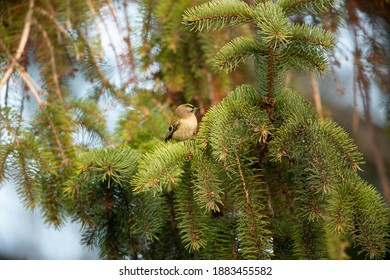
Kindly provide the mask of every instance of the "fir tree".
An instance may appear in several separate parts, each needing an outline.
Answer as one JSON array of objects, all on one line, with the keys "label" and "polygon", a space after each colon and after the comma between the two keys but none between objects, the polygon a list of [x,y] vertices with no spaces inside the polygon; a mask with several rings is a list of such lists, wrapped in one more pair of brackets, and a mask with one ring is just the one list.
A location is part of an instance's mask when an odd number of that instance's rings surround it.
[{"label": "fir tree", "polygon": [[[83,99],[71,92],[69,84],[71,78],[79,69],[91,83],[102,81],[98,74],[101,69],[96,64],[96,52],[85,36],[87,21],[86,15],[89,8],[85,1],[74,2],[72,7],[65,1],[51,1],[49,6],[47,1],[1,1],[0,32],[1,65],[6,69],[1,77],[0,88],[6,90],[5,107],[0,109],[0,166],[0,182],[12,177],[17,185],[17,191],[28,209],[41,208],[45,221],[59,228],[68,212],[63,193],[63,185],[71,174],[73,160],[78,152],[86,148],[75,142],[74,134],[83,131],[101,143],[106,141],[106,127],[102,113],[95,100],[88,98]],[[24,106],[29,101],[37,106],[31,119],[24,118]],[[106,89],[113,95],[117,90],[107,83],[96,88],[96,96]],[[36,68],[35,77],[31,73],[31,68]],[[91,40],[98,39],[91,36]]]},{"label": "fir tree", "polygon": [[[217,67],[231,71],[243,60],[253,57],[258,81],[256,85],[243,85],[238,87],[216,106],[212,107],[203,118],[196,140],[157,146],[153,151],[142,156],[136,181],[138,193],[168,193],[174,196],[174,213],[182,242],[197,257],[281,259],[285,258],[312,259],[334,258],[326,244],[348,240],[370,258],[382,258],[388,249],[388,207],[374,188],[359,177],[357,172],[363,162],[362,156],[346,132],[331,120],[321,118],[308,102],[291,90],[283,88],[286,69],[297,68],[319,73],[326,72],[328,63],[326,55],[336,43],[332,34],[314,26],[292,23],[290,17],[300,14],[325,12],[335,1],[257,1],[252,5],[239,1],[216,0],[186,10],[182,21],[194,31],[219,29],[229,25],[253,24],[256,36],[235,38],[219,51],[214,62]],[[220,240],[225,240],[219,248],[214,245]]]},{"label": "fir tree", "polygon": [[222,99],[230,88],[232,78],[225,73],[215,71],[212,63],[215,52],[232,36],[228,33],[250,33],[249,28],[244,26],[239,30],[221,31],[216,31],[212,34],[188,32],[187,28],[181,23],[183,12],[192,5],[204,3],[205,0],[190,1],[184,0],[168,0],[164,1],[144,0],[140,2],[140,10],[143,17],[142,36],[142,45],[139,49],[143,69],[150,69],[151,77],[155,82],[156,86],[155,93],[163,92],[163,98],[173,108],[185,102],[196,103],[201,110],[201,114],[204,114],[205,110]]},{"label": "fir tree", "polygon": [[[383,258],[388,250],[388,207],[378,192],[357,174],[364,160],[347,133],[331,120],[321,118],[310,104],[295,92],[284,87],[285,72],[292,67],[318,73],[326,72],[328,66],[327,55],[336,43],[333,35],[316,26],[294,23],[296,16],[327,12],[335,3],[331,0],[304,1],[300,0],[261,1],[215,0],[187,9],[190,1],[143,1],[144,25],[143,41],[152,46],[142,50],[145,68],[156,60],[162,65],[155,78],[161,78],[174,103],[183,97],[209,105],[208,96],[197,96],[199,89],[203,92],[223,91],[227,84],[227,73],[217,74],[213,69],[225,70],[230,73],[246,60],[253,59],[257,84],[238,86],[204,115],[195,141],[159,143],[157,135],[162,135],[166,106],[157,94],[136,89],[137,97],[127,94],[131,78],[116,87],[106,75],[106,66],[102,58],[99,32],[90,34],[88,28],[101,15],[97,12],[105,1],[30,1],[1,1],[0,27],[1,71],[0,88],[6,86],[5,107],[0,109],[0,182],[14,178],[21,199],[29,209],[40,208],[47,222],[59,228],[67,216],[82,224],[83,244],[99,248],[101,258],[160,259],[305,259],[337,258],[344,253],[346,241],[358,248],[365,258]],[[118,147],[94,149],[87,143],[76,143],[75,136],[80,129],[107,146],[108,139],[102,111],[98,104],[102,97],[108,97],[133,107],[121,118],[122,129],[115,131],[128,142]],[[213,60],[209,53],[222,42],[200,31],[210,31],[249,26],[255,33],[235,38],[222,47]],[[85,98],[76,97],[69,85],[69,79],[74,73],[76,67],[93,86],[92,94]],[[24,101],[31,95],[37,104],[37,112],[28,123],[22,118]],[[22,94],[8,85],[11,78],[22,81],[26,89]],[[39,71],[39,84],[26,70],[32,60]],[[128,66],[135,70],[130,38],[127,33]],[[7,104],[9,94],[20,99],[16,106]]]}]

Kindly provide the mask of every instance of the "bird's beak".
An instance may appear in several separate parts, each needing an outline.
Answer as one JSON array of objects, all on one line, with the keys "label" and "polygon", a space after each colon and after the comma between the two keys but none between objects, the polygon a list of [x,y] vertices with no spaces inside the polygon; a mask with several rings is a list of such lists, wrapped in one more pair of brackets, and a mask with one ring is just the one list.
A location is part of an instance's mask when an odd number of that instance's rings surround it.
[{"label": "bird's beak", "polygon": [[195,113],[201,109],[197,107],[194,108],[194,113]]}]

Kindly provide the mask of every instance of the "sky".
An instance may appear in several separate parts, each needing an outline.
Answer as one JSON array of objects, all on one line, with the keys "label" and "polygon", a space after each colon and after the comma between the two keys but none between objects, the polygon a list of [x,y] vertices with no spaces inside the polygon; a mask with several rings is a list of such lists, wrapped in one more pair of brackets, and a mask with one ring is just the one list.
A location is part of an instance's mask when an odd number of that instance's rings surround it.
[{"label": "sky", "polygon": [[12,182],[10,182],[1,188],[0,193],[0,257],[22,259],[98,259],[98,252],[91,250],[82,246],[80,242],[81,236],[79,224],[74,224],[67,222],[61,230],[57,230],[45,224],[41,217],[38,209],[33,212],[27,211],[20,202]]}]

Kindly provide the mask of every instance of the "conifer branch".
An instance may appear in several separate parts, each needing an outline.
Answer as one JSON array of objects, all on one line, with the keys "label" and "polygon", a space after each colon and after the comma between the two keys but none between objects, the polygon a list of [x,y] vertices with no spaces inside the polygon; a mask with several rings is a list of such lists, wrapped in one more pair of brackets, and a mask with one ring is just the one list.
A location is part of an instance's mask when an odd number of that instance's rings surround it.
[{"label": "conifer branch", "polygon": [[14,150],[14,146],[15,144],[11,142],[10,144],[4,145],[2,144],[0,147],[0,184],[1,184],[8,179],[8,176],[9,172],[7,169],[7,162],[10,156],[13,154]]},{"label": "conifer branch", "polygon": [[100,109],[94,101],[86,100],[77,98],[70,101],[70,106],[71,110],[74,114],[74,121],[80,126],[85,128],[89,132],[93,133],[99,137],[102,142],[107,144],[106,125],[105,120]]},{"label": "conifer branch", "polygon": [[323,227],[323,225],[306,219],[298,219],[294,227],[293,239],[294,241],[294,254],[296,259],[309,260],[315,260],[324,259],[328,257],[326,249],[326,244],[325,233]]},{"label": "conifer branch", "polygon": [[0,82],[0,90],[2,90],[2,88],[7,82],[14,71],[16,69],[14,69],[15,67],[13,63],[11,63],[11,64],[7,69],[3,76],[2,77],[1,81]]},{"label": "conifer branch", "polygon": [[12,58],[10,66],[4,74],[0,82],[0,90],[1,90],[3,86],[8,80],[14,71],[16,66],[16,64],[21,58],[26,46],[30,33],[31,26],[32,22],[35,0],[29,0],[29,4],[27,14],[26,12],[25,22],[23,30],[21,34],[21,38],[19,42],[19,44],[14,56]]},{"label": "conifer branch", "polygon": [[227,25],[237,25],[250,22],[253,16],[253,11],[249,5],[242,1],[236,0],[216,0],[188,9],[184,12],[183,19],[183,24],[190,26],[192,31],[215,30],[220,29]]},{"label": "conifer branch", "polygon": [[371,259],[382,258],[389,249],[389,234],[388,230],[389,208],[384,200],[375,189],[360,178],[353,172],[343,173],[343,180],[332,196],[329,210],[330,214],[330,218],[329,223],[333,230],[341,233],[351,240],[354,246],[360,246],[361,250],[359,253],[364,253]]},{"label": "conifer branch", "polygon": [[302,69],[308,71],[322,73],[326,72],[328,69],[328,59],[324,53],[318,53],[315,47],[306,46],[306,51],[302,53],[302,46],[296,45],[290,45],[282,51],[282,56],[284,59],[288,59],[286,62],[289,67],[297,69]]},{"label": "conifer branch", "polygon": [[383,229],[388,229],[389,209],[383,199],[374,188],[362,180],[360,179],[357,184],[352,185],[353,200],[355,203],[355,208],[357,227],[357,234],[356,241],[363,247],[361,252],[365,252],[367,257],[372,259],[377,258],[383,258],[385,254],[389,249],[389,232]]},{"label": "conifer branch", "polygon": [[39,95],[41,92],[44,96],[48,96],[48,93],[39,86],[36,82],[28,73],[24,68],[18,64],[16,64],[16,70],[19,74],[34,97],[39,107],[42,109],[47,105],[47,102],[42,100]]},{"label": "conifer branch", "polygon": [[102,84],[104,88],[108,89],[111,93],[125,104],[129,104],[130,100],[129,96],[120,90],[117,89],[109,80],[104,73],[99,64],[95,56],[97,56],[96,55],[91,46],[89,42],[87,37],[80,27],[77,27],[76,29],[84,45],[88,54],[88,59],[89,61],[93,66],[94,71],[96,71],[98,79]]},{"label": "conifer branch", "polygon": [[53,22],[55,26],[60,32],[62,34],[67,38],[69,43],[73,46],[73,49],[76,61],[80,61],[81,58],[78,46],[75,40],[74,40],[66,29],[56,17],[52,14],[45,10],[40,7],[36,7],[35,10],[38,13],[42,14]]},{"label": "conifer branch", "polygon": [[254,11],[254,22],[257,27],[257,33],[261,36],[261,40],[263,40],[267,46],[275,49],[279,46],[283,45],[284,46],[287,44],[288,40],[291,36],[291,31],[290,22],[289,18],[285,15],[284,11],[276,4],[271,1],[265,1],[257,5]]},{"label": "conifer branch", "polygon": [[294,24],[290,27],[292,27],[292,36],[287,40],[294,41],[298,41],[307,42],[314,45],[328,49],[332,48],[337,44],[335,37],[329,32],[321,28],[303,23],[304,24]]},{"label": "conifer branch", "polygon": [[349,238],[351,238],[353,234],[354,228],[354,215],[353,213],[354,209],[353,202],[350,198],[350,190],[347,184],[343,183],[338,186],[335,190],[330,193],[330,197],[328,210],[328,214],[329,218],[327,221],[329,228],[334,232],[345,235]]},{"label": "conifer branch", "polygon": [[[92,246],[100,246],[100,256],[106,258],[122,258],[126,256],[137,258],[137,250],[145,240],[144,234],[153,238],[163,222],[160,217],[163,207],[159,207],[161,200],[157,198],[144,205],[141,198],[133,192],[133,186],[134,176],[137,171],[139,158],[138,153],[126,146],[121,146],[116,148],[100,149],[89,151],[75,160],[75,175],[67,183],[66,192],[74,197],[75,208],[72,212],[75,221],[80,221],[83,225],[83,243]],[[158,222],[149,223],[150,227],[146,233],[142,231],[143,221],[136,220],[145,218],[149,221],[152,215]],[[146,210],[145,207],[152,207]]]},{"label": "conifer branch", "polygon": [[183,172],[182,168],[184,163],[185,162],[196,155],[196,148],[191,141],[184,141],[186,142],[166,143],[162,145],[158,145],[153,151],[144,155],[140,161],[139,166],[139,171],[137,175],[135,191],[139,193],[151,190],[155,193],[160,192],[164,189],[169,191],[180,182],[180,177]]},{"label": "conifer branch", "polygon": [[240,187],[238,188],[234,188],[233,196],[237,205],[238,231],[239,229],[238,237],[241,241],[241,248],[245,257],[251,259],[264,259],[269,258],[271,253],[266,251],[270,248],[270,244],[268,238],[270,238],[270,232],[266,229],[267,223],[262,213],[263,207],[261,200],[261,196],[255,193],[257,186],[253,186],[258,182],[258,178],[255,177],[245,164],[240,154],[246,151],[239,151],[234,147],[235,167],[238,172],[232,170],[231,172],[233,176],[238,176],[238,182],[235,183]]},{"label": "conifer branch", "polygon": [[34,97],[39,107],[49,123],[49,127],[51,128],[57,147],[62,159],[63,159],[63,163],[68,164],[69,160],[66,156],[63,149],[62,144],[59,137],[59,133],[58,133],[54,123],[48,112],[46,107],[47,103],[41,99],[36,89],[36,88],[46,96],[48,96],[48,92],[47,94],[35,81],[24,69],[23,67],[19,65],[20,64],[16,62],[16,69],[30,90]]},{"label": "conifer branch", "polygon": [[159,240],[159,234],[165,222],[166,222],[167,210],[160,196],[154,196],[150,193],[144,193],[139,196],[139,207],[136,211],[136,219],[131,229],[135,236],[140,236],[141,239],[146,239],[146,242],[150,241]]},{"label": "conifer branch", "polygon": [[332,143],[339,153],[341,157],[352,170],[356,171],[362,169],[358,166],[364,163],[363,155],[358,151],[356,146],[345,130],[332,121],[327,119],[323,122],[321,126],[324,133],[330,143]]},{"label": "conifer branch", "polygon": [[66,26],[68,30],[71,30],[72,29],[72,25],[71,16],[72,15],[71,10],[72,10],[71,7],[71,0],[66,0]]},{"label": "conifer branch", "polygon": [[[136,65],[136,61],[134,53],[134,49],[131,38],[132,30],[130,23],[130,19],[128,14],[127,12],[124,13],[125,17],[127,35],[124,37],[123,41],[124,40],[127,46],[127,55],[128,63],[130,66],[131,71],[132,75],[131,75],[128,83],[135,82],[137,82],[138,79],[136,75],[135,75],[137,67]],[[127,1],[123,2],[123,9],[126,11],[128,10]]]},{"label": "conifer branch", "polygon": [[314,14],[327,12],[332,5],[337,1],[334,0],[280,0],[276,3],[285,10],[287,14],[300,13],[307,13]]},{"label": "conifer branch", "polygon": [[254,38],[241,37],[237,37],[225,45],[216,55],[214,59],[214,64],[219,70],[226,69],[227,73],[233,70],[242,62],[256,54],[265,55],[267,50],[258,42]]},{"label": "conifer branch", "polygon": [[56,126],[50,114],[46,108],[42,108],[42,112],[43,114],[46,118],[49,124],[49,126],[53,134],[53,135],[58,151],[59,152],[62,159],[62,161],[64,165],[68,165],[70,163],[70,159],[66,156],[62,142],[61,142],[59,134]]},{"label": "conifer branch", "polygon": [[[194,200],[193,188],[187,184],[183,184],[183,188],[182,188],[176,192],[176,196],[175,211],[177,217],[178,223],[178,227],[182,240],[186,244],[185,246],[189,251],[193,251],[198,252],[202,248],[206,246],[205,239],[205,226],[201,220],[202,215]],[[183,175],[188,177],[188,174]],[[186,180],[184,177],[184,181]]]},{"label": "conifer branch", "polygon": [[[142,218],[138,220],[141,224],[140,227],[142,231],[141,238],[145,235],[146,239],[152,240],[158,237],[149,230],[154,226],[150,225],[153,220],[148,219],[149,217],[145,215],[147,217]],[[143,196],[140,199],[140,207],[143,211],[142,210],[142,214],[146,214],[144,209],[148,209],[147,208],[145,204],[146,202]]]},{"label": "conifer branch", "polygon": [[252,210],[252,205],[251,200],[246,184],[246,179],[245,177],[241,166],[241,162],[237,152],[235,149],[235,158],[237,166],[239,176],[241,183],[242,190],[244,194],[245,198],[246,212],[247,210],[248,215],[250,218],[250,228],[254,235],[256,234],[257,236],[255,224],[253,218],[254,216]]},{"label": "conifer branch", "polygon": [[322,107],[322,103],[321,98],[320,91],[317,79],[313,73],[311,73],[310,76],[310,83],[313,94],[313,97],[316,109],[319,114],[320,117],[322,118],[324,115]]},{"label": "conifer branch", "polygon": [[[123,67],[120,67],[119,56],[116,48],[111,34],[112,32],[107,25],[106,21],[102,17],[101,13],[96,11],[91,1],[87,0],[87,3],[93,16],[94,21],[100,35],[100,37],[102,33],[99,29],[99,24],[96,19],[99,18],[100,23],[102,24],[105,32],[108,38],[110,47],[114,55],[115,62],[118,70],[119,70]],[[110,12],[113,16],[117,28],[116,32],[120,33],[120,28],[119,28],[115,14],[114,10],[113,9],[109,3],[107,3]],[[122,78],[122,71],[119,71],[118,76],[120,85],[123,85]],[[122,38],[124,37],[120,34],[119,33],[119,37]]]},{"label": "conifer branch", "polygon": [[[6,111],[5,110],[6,115],[5,116],[1,110],[0,111],[0,119],[3,125],[4,124],[7,131],[11,134],[15,142],[17,147],[20,147],[21,142],[18,135],[17,131],[12,125],[11,120],[8,116],[8,115],[13,113],[12,112],[10,109],[5,109]],[[4,170],[2,169],[0,169],[0,170]],[[1,126],[0,128],[1,130]]]},{"label": "conifer branch", "polygon": [[[346,239],[371,258],[382,258],[389,251],[388,208],[379,194],[356,173],[364,159],[347,133],[333,122],[321,119],[311,105],[293,91],[283,89],[285,71],[290,67],[323,73],[327,65],[326,53],[336,44],[331,34],[312,26],[294,24],[290,16],[325,11],[335,0],[255,0],[250,4],[237,0],[217,0],[186,10],[182,20],[195,31],[212,30],[249,23],[256,33],[253,38],[243,37],[235,38],[220,49],[213,63],[220,69],[234,70],[242,61],[254,57],[257,85],[240,85],[218,104],[204,114],[196,140],[159,144],[159,138],[147,134],[160,135],[166,109],[160,101],[150,102],[150,91],[137,91],[136,103],[121,120],[130,146],[149,151],[140,156],[132,148],[124,146],[92,150],[75,159],[75,153],[89,147],[74,144],[73,134],[79,129],[98,136],[106,144],[105,122],[95,101],[72,98],[57,57],[57,41],[51,36],[65,37],[66,59],[72,63],[75,56],[98,93],[108,92],[128,105],[129,97],[116,88],[104,72],[101,49],[95,46],[87,36],[85,26],[77,10],[71,10],[73,2],[67,0],[56,15],[34,5],[34,13],[54,24],[51,29],[41,25],[39,18],[31,18],[32,27],[37,27],[38,32],[28,36],[28,40],[36,40],[40,35],[49,52],[37,55],[42,76],[55,78],[45,82],[48,89],[41,88],[16,58],[0,37],[0,46],[13,69],[11,75],[17,71],[41,109],[34,125],[25,130],[22,122],[4,109],[0,110],[1,141],[0,152],[0,181],[15,177],[18,192],[28,208],[41,206],[45,221],[60,227],[67,213],[83,226],[82,244],[99,247],[101,258],[202,258],[266,259],[275,258],[320,259],[333,256],[326,244],[334,233],[338,239]],[[145,1],[142,6],[146,11],[143,38],[150,49],[143,49],[149,67],[156,61],[162,64],[155,76],[171,92],[193,98],[203,106],[203,91],[214,95],[219,77],[203,69],[211,65],[211,54],[221,43],[210,36],[186,33],[180,26],[181,18],[177,16],[189,5],[189,1]],[[118,9],[109,1],[101,1],[107,5],[108,15],[119,26]],[[79,2],[84,12],[97,16],[96,4],[88,0]],[[66,108],[57,105],[54,99],[68,103]],[[151,27],[163,23],[161,30]],[[64,165],[74,159],[74,165]],[[126,47],[131,48],[129,36]],[[129,33],[129,19],[125,18]]]},{"label": "conifer branch", "polygon": [[21,175],[18,176],[18,182],[21,186],[18,192],[21,196],[26,196],[25,203],[26,207],[30,209],[35,209],[36,205],[36,200],[34,190],[35,186],[33,181],[33,177],[29,174],[30,172],[24,154],[19,149],[17,156],[17,162]]},{"label": "conifer branch", "polygon": [[24,52],[25,48],[26,45],[29,38],[30,32],[33,16],[35,1],[36,0],[29,0],[29,4],[28,9],[25,20],[25,24],[21,35],[21,39],[20,41],[14,57],[14,61],[19,61],[19,60]]},{"label": "conifer branch", "polygon": [[267,82],[268,83],[267,90],[267,95],[268,99],[270,99],[274,97],[274,91],[273,84],[274,86],[275,69],[274,60],[275,62],[274,53],[274,49],[270,46],[268,50],[268,56],[267,79],[268,77]]},{"label": "conifer branch", "polygon": [[221,187],[223,182],[218,175],[214,170],[219,168],[217,164],[213,164],[210,160],[205,157],[203,157],[194,160],[191,167],[194,169],[195,179],[193,180],[194,186],[194,197],[199,206],[209,211],[221,212],[219,205],[223,205],[221,197],[223,194]]},{"label": "conifer branch", "polygon": [[[65,218],[63,213],[61,212],[62,208],[60,203],[61,199],[61,193],[58,188],[57,184],[52,184],[52,182],[46,182],[42,189],[42,193],[41,198],[42,199],[41,204],[43,212],[43,216],[45,219],[45,223],[52,225],[57,229],[61,228],[63,224]],[[52,180],[56,178],[56,177],[49,179]]]},{"label": "conifer branch", "polygon": [[61,89],[59,78],[57,71],[56,61],[54,48],[48,35],[48,34],[41,24],[39,24],[39,22],[34,19],[33,23],[37,26],[39,30],[42,34],[48,48],[50,57],[50,63],[52,70],[52,78],[54,82],[56,94],[57,94],[57,97],[61,104],[65,103],[64,102]]},{"label": "conifer branch", "polygon": [[[7,48],[1,37],[0,39],[0,45],[11,61],[13,61],[13,69],[12,71],[17,71],[21,77],[25,82],[27,86],[30,90],[39,106],[45,106],[46,104],[39,96],[38,92],[42,94],[43,96],[47,97],[48,93],[37,84],[36,82],[29,74],[22,65],[20,65],[18,61],[14,60],[13,59],[13,57],[10,52]],[[9,68],[9,66],[7,70],[11,69]]]}]

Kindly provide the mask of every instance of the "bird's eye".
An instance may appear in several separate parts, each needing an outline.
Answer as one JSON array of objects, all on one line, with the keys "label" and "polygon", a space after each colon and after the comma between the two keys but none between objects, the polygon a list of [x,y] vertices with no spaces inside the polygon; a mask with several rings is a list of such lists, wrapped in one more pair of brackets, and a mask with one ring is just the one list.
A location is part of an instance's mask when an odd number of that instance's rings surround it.
[{"label": "bird's eye", "polygon": [[186,104],[185,106],[190,109],[190,112],[193,113],[195,108],[194,106],[190,104]]}]

